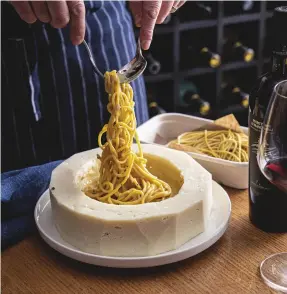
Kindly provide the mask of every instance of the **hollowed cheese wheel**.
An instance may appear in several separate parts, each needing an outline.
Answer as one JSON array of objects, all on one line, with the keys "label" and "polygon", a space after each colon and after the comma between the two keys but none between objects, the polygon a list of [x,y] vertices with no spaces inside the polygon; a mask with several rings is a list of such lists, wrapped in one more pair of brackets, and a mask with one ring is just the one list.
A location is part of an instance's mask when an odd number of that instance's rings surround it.
[{"label": "hollowed cheese wheel", "polygon": [[[76,154],[62,163],[53,171],[50,184],[50,195],[54,222],[63,239],[75,247],[90,253],[106,256],[146,256],[159,254],[177,248],[192,238],[204,231],[210,214],[212,203],[212,177],[208,172],[187,154],[161,146],[151,145],[142,145],[144,153],[159,156],[169,161],[180,171],[184,181],[177,195],[164,201],[134,205],[116,205],[103,203],[88,197],[81,190],[78,183],[79,173],[96,161],[97,155],[103,152],[99,148]],[[137,152],[137,145],[133,144],[133,149]]]}]

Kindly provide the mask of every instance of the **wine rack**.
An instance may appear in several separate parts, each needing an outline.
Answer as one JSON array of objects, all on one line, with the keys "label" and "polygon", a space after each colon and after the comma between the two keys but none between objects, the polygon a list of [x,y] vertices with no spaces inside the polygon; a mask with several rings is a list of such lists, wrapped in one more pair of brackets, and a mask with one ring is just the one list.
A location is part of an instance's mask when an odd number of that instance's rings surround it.
[{"label": "wine rack", "polygon": [[[238,11],[238,14],[232,15],[225,13],[225,3],[235,1],[219,1],[215,2],[216,8],[216,14],[213,18],[192,20],[183,22],[178,14],[179,10],[173,15],[170,23],[156,26],[154,38],[152,46],[156,46],[157,51],[159,51],[160,43],[156,45],[156,41],[159,36],[172,36],[172,48],[163,48],[160,50],[172,50],[172,57],[168,60],[163,60],[163,62],[171,64],[172,71],[165,71],[155,75],[149,75],[147,72],[144,76],[147,87],[151,84],[161,83],[165,82],[172,86],[172,98],[169,102],[168,111],[180,112],[177,106],[177,101],[179,101],[179,84],[182,79],[191,79],[194,77],[203,77],[209,74],[214,76],[215,91],[213,99],[215,101],[210,101],[213,106],[213,119],[224,114],[234,111],[234,105],[227,109],[219,109],[221,85],[223,81],[223,76],[229,72],[251,70],[256,73],[252,77],[254,83],[265,67],[269,60],[264,54],[264,45],[266,34],[266,26],[267,22],[271,17],[274,6],[271,2],[267,1],[256,2],[257,9],[247,12]],[[249,24],[252,29],[252,36],[255,46],[253,48],[255,52],[255,58],[251,62],[237,61],[222,63],[218,68],[204,67],[195,67],[186,69],[182,69],[180,65],[181,60],[181,37],[183,32],[191,31],[214,30],[214,47],[217,53],[222,56],[224,43],[224,29],[231,26],[244,27],[249,34]],[[135,33],[137,37],[140,31],[135,28]],[[247,126],[247,114],[246,121],[242,124]],[[277,2],[277,6],[284,5]],[[251,89],[245,89],[246,92]],[[184,7],[180,9],[188,9]]]}]

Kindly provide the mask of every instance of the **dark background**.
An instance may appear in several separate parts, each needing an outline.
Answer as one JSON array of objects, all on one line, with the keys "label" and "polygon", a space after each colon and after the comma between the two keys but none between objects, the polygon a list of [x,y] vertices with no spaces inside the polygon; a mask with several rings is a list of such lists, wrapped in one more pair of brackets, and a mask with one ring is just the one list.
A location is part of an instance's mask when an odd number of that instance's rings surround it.
[{"label": "dark background", "polygon": [[[173,15],[169,22],[157,26],[150,52],[155,60],[161,63],[161,69],[158,74],[152,75],[146,69],[145,76],[146,85],[149,92],[150,101],[155,100],[166,112],[178,112],[200,116],[198,109],[194,109],[181,105],[180,89],[182,81],[192,82],[197,88],[202,98],[210,103],[211,109],[206,118],[214,119],[232,112],[243,126],[248,126],[248,107],[244,108],[240,103],[234,103],[228,95],[223,93],[221,85],[225,82],[231,85],[240,87],[241,91],[248,93],[258,77],[267,70],[270,63],[270,46],[272,42],[270,31],[270,21],[274,7],[286,5],[287,1],[189,1]],[[221,65],[217,68],[212,68],[204,64],[196,64],[197,56],[187,51],[187,45],[207,46],[214,52],[221,56]],[[232,38],[241,41],[245,46],[254,50],[254,60],[247,62],[239,58],[230,58],[227,42]],[[137,29],[135,29],[136,35],[138,35]],[[206,10],[212,12],[207,14]]]}]

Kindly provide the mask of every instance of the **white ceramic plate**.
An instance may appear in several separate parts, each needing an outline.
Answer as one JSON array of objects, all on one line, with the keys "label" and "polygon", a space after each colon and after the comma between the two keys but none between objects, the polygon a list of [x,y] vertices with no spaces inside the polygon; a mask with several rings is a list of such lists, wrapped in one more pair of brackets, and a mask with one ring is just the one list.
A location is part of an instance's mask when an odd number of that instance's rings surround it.
[{"label": "white ceramic plate", "polygon": [[96,255],[84,252],[74,247],[63,240],[57,230],[53,222],[50,199],[48,190],[40,197],[35,208],[35,221],[41,236],[47,244],[59,252],[69,257],[79,261],[100,266],[122,268],[136,268],[157,266],[176,262],[193,256],[205,250],[217,241],[224,233],[228,226],[229,219],[231,214],[231,203],[228,195],[220,185],[213,181],[213,196],[214,200],[210,219],[206,230],[177,249],[153,256],[141,257],[113,257]]}]

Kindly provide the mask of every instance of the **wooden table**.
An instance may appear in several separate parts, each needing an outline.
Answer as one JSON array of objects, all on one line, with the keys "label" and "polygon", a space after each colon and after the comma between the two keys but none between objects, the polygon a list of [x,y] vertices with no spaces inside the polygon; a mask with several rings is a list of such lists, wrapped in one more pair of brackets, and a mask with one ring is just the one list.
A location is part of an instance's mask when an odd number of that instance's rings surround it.
[{"label": "wooden table", "polygon": [[232,203],[232,217],[229,227],[223,237],[214,245],[199,255],[177,263],[155,268],[143,269],[112,269],[83,264],[63,256],[52,249],[37,235],[29,238],[2,253],[2,294],[19,294],[23,293],[48,294],[76,293],[85,294],[89,293],[114,294],[131,294],[135,293],[160,294],[222,293],[227,294],[258,293],[277,293],[265,285],[260,278],[258,266],[263,259],[271,254],[287,250],[287,234],[268,234],[256,229],[248,220],[248,198],[247,191],[242,191],[226,189],[230,196]]}]

